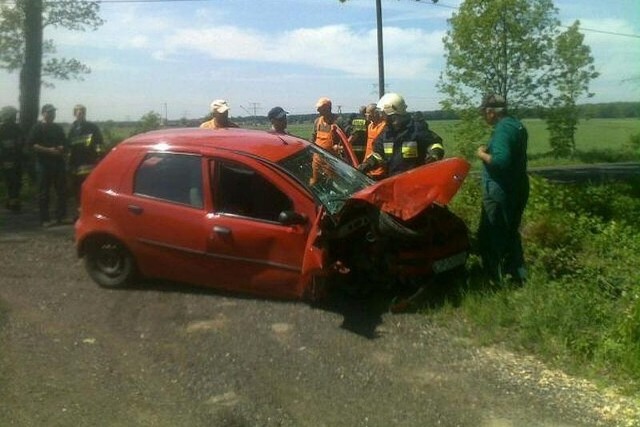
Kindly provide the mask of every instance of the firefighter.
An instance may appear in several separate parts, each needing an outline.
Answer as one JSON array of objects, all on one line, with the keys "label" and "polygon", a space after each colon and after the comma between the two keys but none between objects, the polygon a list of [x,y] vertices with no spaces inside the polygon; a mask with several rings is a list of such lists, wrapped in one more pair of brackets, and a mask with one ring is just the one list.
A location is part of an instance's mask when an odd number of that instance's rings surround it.
[{"label": "firefighter", "polygon": [[[364,159],[365,162],[373,153],[374,142],[377,138],[384,130],[386,126],[386,122],[381,112],[376,107],[377,104],[373,103],[366,106],[365,111],[365,116],[368,123],[367,130],[367,139],[365,148]],[[375,180],[379,180],[385,177],[386,172],[384,166],[380,165],[367,171],[367,175]]]},{"label": "firefighter", "polygon": [[412,117],[407,111],[407,106],[403,97],[395,93],[387,93],[377,102],[377,109],[381,111],[385,118],[386,125],[383,131],[373,142],[373,153],[358,167],[362,171],[367,172],[379,166],[384,166],[389,177],[425,164],[429,162],[442,159],[444,155],[444,148],[440,142],[432,141],[429,137],[422,123],[416,124]]},{"label": "firefighter", "polygon": [[86,106],[78,104],[73,108],[73,113],[75,120],[71,125],[68,134],[68,140],[70,145],[69,152],[69,169],[71,189],[75,200],[77,210],[80,206],[81,186],[89,174],[94,168],[104,153],[104,143],[102,134],[97,125],[86,120]]},{"label": "firefighter", "polygon": [[[56,108],[51,104],[45,104],[41,109],[42,121],[36,123],[31,130],[27,139],[27,145],[35,155],[37,180],[39,213],[40,222],[43,227],[48,227],[55,224],[62,224],[65,219],[67,211],[67,187],[65,157],[68,147],[67,140],[63,128],[54,121],[56,117]],[[56,194],[55,223],[51,223],[49,208],[51,187],[54,188]]]},{"label": "firefighter", "polygon": [[338,156],[340,155],[341,142],[335,130],[336,127],[340,127],[339,116],[333,113],[332,112],[332,102],[329,98],[321,97],[316,104],[316,108],[319,115],[314,122],[314,126],[310,141],[314,143],[335,155]]},{"label": "firefighter", "polygon": [[359,115],[353,114],[350,115],[348,126],[346,133],[348,137],[348,140],[359,162],[363,161],[367,137],[367,129],[369,122],[366,116],[366,105],[359,108]]},{"label": "firefighter", "polygon": [[7,189],[7,199],[5,205],[10,211],[17,212],[21,211],[20,194],[22,183],[23,149],[24,143],[24,136],[20,126],[16,123],[18,110],[14,107],[8,106],[0,109],[0,165]]},{"label": "firefighter", "polygon": [[527,153],[528,135],[527,130],[521,122],[508,114],[506,101],[503,96],[496,94],[489,94],[484,97],[480,109],[485,120],[494,130],[487,145],[481,145],[477,150],[476,155],[483,163],[482,182],[483,197],[480,222],[478,230],[478,239],[483,268],[491,280],[500,282],[508,276],[519,285],[526,281],[526,271],[521,238],[519,230],[523,213],[529,197],[529,179],[527,173]]},{"label": "firefighter", "polygon": [[[340,138],[337,133],[337,129],[341,128],[339,122],[339,116],[332,112],[332,102],[329,98],[321,97],[316,104],[316,108],[319,115],[314,122],[314,126],[310,141],[338,157],[342,157],[342,144]],[[312,175],[309,184],[314,186],[322,174],[324,169],[318,156],[314,156],[312,166]]]}]

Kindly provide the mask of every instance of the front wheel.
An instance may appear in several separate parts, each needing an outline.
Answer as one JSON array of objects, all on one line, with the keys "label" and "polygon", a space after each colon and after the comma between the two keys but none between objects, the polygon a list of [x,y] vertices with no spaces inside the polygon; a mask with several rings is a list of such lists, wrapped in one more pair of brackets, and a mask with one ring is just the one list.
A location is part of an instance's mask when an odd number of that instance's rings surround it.
[{"label": "front wheel", "polygon": [[107,288],[120,288],[125,287],[131,284],[135,275],[135,262],[130,252],[120,243],[113,239],[106,238],[91,242],[88,246],[85,255],[85,267],[90,277],[101,286]]}]

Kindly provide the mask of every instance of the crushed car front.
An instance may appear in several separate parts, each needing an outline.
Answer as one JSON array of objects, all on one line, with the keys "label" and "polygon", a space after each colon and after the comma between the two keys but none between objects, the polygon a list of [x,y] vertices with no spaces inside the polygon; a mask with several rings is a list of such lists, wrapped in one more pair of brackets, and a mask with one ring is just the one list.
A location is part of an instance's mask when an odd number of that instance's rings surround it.
[{"label": "crushed car front", "polygon": [[465,265],[469,247],[468,230],[463,221],[445,206],[459,189],[469,170],[469,164],[461,159],[448,159],[430,164],[381,181],[375,182],[354,168],[316,146],[312,145],[279,163],[282,167],[313,195],[320,209],[320,218],[313,244],[327,251],[327,265],[338,266],[351,282],[373,287],[387,287],[402,283],[413,283]]}]

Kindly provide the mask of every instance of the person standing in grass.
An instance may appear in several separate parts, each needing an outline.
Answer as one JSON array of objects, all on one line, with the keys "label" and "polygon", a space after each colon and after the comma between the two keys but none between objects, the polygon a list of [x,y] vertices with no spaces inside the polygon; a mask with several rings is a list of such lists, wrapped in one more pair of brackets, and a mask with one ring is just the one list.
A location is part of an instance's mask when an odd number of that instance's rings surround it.
[{"label": "person standing in grass", "polygon": [[483,198],[478,236],[479,247],[483,268],[491,280],[500,282],[509,277],[516,282],[522,284],[527,278],[520,232],[521,219],[529,197],[529,179],[527,173],[527,155],[528,131],[521,122],[508,114],[506,101],[503,96],[496,94],[489,94],[484,97],[480,107],[481,113],[488,124],[493,127],[493,132],[487,145],[481,145],[477,150],[476,154],[483,164],[482,181]]}]

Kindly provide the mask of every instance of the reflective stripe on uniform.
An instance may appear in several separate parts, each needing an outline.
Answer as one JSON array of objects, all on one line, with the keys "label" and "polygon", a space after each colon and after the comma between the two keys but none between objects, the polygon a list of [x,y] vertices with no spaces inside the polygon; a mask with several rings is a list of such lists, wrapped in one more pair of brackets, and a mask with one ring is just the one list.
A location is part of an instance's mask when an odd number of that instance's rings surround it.
[{"label": "reflective stripe on uniform", "polygon": [[402,149],[402,157],[405,158],[418,158],[417,141],[405,141],[407,142],[403,142]]},{"label": "reflective stripe on uniform", "polygon": [[351,123],[353,127],[353,131],[366,131],[367,127],[365,119],[353,119]]},{"label": "reflective stripe on uniform", "polygon": [[[402,143],[402,158],[417,158],[418,156],[417,141],[406,141]],[[393,152],[394,143],[392,141],[383,143],[385,155],[392,156]]]},{"label": "reflective stripe on uniform", "polygon": [[94,169],[94,165],[79,165],[75,172],[76,175],[87,175]]},{"label": "reflective stripe on uniform", "polygon": [[393,153],[393,146],[394,146],[393,142],[385,142],[387,143],[383,143],[385,156],[386,155],[391,156]]},{"label": "reflective stripe on uniform", "polygon": [[92,141],[92,138],[93,134],[88,134],[84,135],[80,135],[72,139],[71,144],[72,145],[81,145],[90,146]]}]

